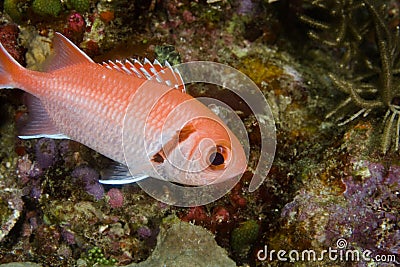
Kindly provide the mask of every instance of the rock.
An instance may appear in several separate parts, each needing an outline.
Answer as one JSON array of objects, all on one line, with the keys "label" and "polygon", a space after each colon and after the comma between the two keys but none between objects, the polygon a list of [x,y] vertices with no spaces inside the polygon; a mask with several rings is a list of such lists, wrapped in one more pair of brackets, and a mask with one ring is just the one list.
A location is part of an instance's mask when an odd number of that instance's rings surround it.
[{"label": "rock", "polygon": [[202,227],[193,225],[189,223],[178,221],[173,224],[167,229],[162,229],[157,239],[157,245],[152,254],[146,261],[135,264],[126,265],[129,267],[160,266],[182,266],[180,267],[190,266],[207,267],[211,266],[216,267],[220,266],[223,267],[236,266],[235,262],[229,258],[226,251],[222,248],[218,246],[212,234]]},{"label": "rock", "polygon": [[43,36],[39,35],[36,30],[32,30],[31,26],[26,28],[21,28],[21,32],[19,36],[21,40],[22,45],[27,48],[26,59],[27,68],[33,70],[40,70],[45,59],[50,55],[51,49],[51,39]]}]

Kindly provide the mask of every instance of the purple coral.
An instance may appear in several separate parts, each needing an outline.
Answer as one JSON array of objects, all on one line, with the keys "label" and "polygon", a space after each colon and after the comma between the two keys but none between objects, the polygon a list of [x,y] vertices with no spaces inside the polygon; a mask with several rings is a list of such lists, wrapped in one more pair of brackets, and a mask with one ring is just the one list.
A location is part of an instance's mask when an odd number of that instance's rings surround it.
[{"label": "purple coral", "polygon": [[39,180],[32,180],[30,187],[30,196],[35,199],[39,199],[41,197],[43,189],[42,190],[41,184]]},{"label": "purple coral", "polygon": [[70,153],[71,149],[70,140],[61,140],[58,147],[59,147],[59,152],[60,154],[63,158]]},{"label": "purple coral", "polygon": [[58,152],[55,141],[53,139],[45,138],[41,138],[37,143],[35,147],[35,151],[36,159],[41,169],[46,169],[53,165],[56,161]]},{"label": "purple coral", "polygon": [[[353,175],[342,179],[346,189],[342,196],[337,197],[332,195],[323,196],[316,192],[302,190],[296,197],[293,202],[287,204],[283,210],[282,215],[290,223],[314,225],[312,229],[306,231],[312,231],[315,239],[320,240],[324,248],[332,245],[340,238],[344,238],[349,245],[346,249],[357,249],[372,251],[372,256],[379,255],[396,255],[398,261],[400,256],[400,218],[399,214],[400,206],[400,166],[392,166],[386,169],[382,164],[365,161],[356,163],[360,171],[355,171]],[[320,216],[329,216],[326,220],[316,220]]]},{"label": "purple coral", "polygon": [[336,237],[345,229],[351,229],[352,234],[347,241],[360,245],[365,249],[369,249],[376,254],[395,254],[400,255],[400,223],[399,211],[400,209],[400,197],[399,199],[400,185],[399,181],[400,173],[400,166],[392,166],[387,170],[380,164],[365,162],[364,168],[368,168],[370,176],[361,180],[351,176],[344,178],[343,181],[346,186],[346,190],[344,196],[347,202],[347,207],[335,206],[327,228],[327,237]]},{"label": "purple coral", "polygon": [[76,234],[72,231],[66,228],[63,228],[61,232],[61,234],[63,238],[66,242],[68,245],[72,245],[76,244],[75,235]]},{"label": "purple coral", "polygon": [[152,232],[148,227],[144,226],[142,227],[140,227],[137,231],[138,234],[141,239],[146,239],[151,237],[152,236]]},{"label": "purple coral", "polygon": [[86,30],[86,24],[85,20],[81,14],[77,12],[74,12],[69,15],[68,20],[65,27],[63,32],[65,36],[66,36],[75,43],[78,44],[83,41],[83,36]]},{"label": "purple coral", "polygon": [[78,33],[82,33],[85,31],[86,23],[84,19],[81,14],[75,12],[71,14],[68,19],[68,27],[73,31]]},{"label": "purple coral", "polygon": [[254,9],[254,3],[250,0],[243,0],[239,1],[239,6],[237,10],[237,13],[241,15],[251,15]]},{"label": "purple coral", "polygon": [[22,184],[26,184],[30,179],[31,178],[36,178],[40,176],[43,172],[39,167],[37,162],[31,163],[33,162],[29,159],[28,155],[24,155],[18,159],[18,165],[17,172]]},{"label": "purple coral", "polygon": [[102,185],[98,182],[98,178],[99,176],[98,172],[91,168],[87,166],[78,166],[71,174],[71,176],[81,181],[85,186],[85,188],[86,192],[93,196],[98,200],[102,198],[104,195],[104,189]]},{"label": "purple coral", "polygon": [[111,188],[107,193],[107,195],[109,198],[108,202],[111,207],[114,208],[118,208],[122,207],[124,202],[124,198],[122,193],[119,189],[115,188]]}]

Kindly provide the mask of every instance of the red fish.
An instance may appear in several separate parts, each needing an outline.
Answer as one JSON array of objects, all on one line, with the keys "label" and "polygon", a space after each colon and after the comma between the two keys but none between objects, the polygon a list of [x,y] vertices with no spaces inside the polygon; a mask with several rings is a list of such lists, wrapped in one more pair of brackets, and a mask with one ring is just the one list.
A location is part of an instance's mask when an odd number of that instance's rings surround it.
[{"label": "red fish", "polygon": [[167,64],[164,68],[157,61],[152,64],[146,60],[142,65],[138,61],[112,62],[97,64],[60,33],[55,33],[53,41],[53,54],[46,62],[43,72],[28,70],[19,65],[0,44],[0,88],[19,88],[30,94],[27,100],[30,121],[20,130],[20,138],[36,138],[43,137],[72,139],[85,145],[121,164],[115,171],[102,179],[104,183],[119,184],[137,181],[148,177],[152,177],[188,185],[202,185],[222,182],[243,173],[247,165],[244,150],[237,138],[216,115],[200,102],[184,92],[180,86],[180,76]]}]

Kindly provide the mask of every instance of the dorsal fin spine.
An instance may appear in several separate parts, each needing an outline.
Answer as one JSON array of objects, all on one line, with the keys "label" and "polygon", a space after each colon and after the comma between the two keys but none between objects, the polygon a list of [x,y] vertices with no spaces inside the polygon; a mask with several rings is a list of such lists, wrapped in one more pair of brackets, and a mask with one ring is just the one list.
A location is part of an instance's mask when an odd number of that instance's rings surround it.
[{"label": "dorsal fin spine", "polygon": [[112,61],[110,60],[106,62],[101,63],[100,65],[108,69],[114,70],[129,75],[133,75],[141,79],[154,80],[160,83],[179,90],[186,93],[184,84],[181,76],[179,72],[175,69],[166,61],[165,62],[163,67],[157,59],[152,64],[146,57],[142,63],[136,59],[127,60],[123,61],[118,60]]}]

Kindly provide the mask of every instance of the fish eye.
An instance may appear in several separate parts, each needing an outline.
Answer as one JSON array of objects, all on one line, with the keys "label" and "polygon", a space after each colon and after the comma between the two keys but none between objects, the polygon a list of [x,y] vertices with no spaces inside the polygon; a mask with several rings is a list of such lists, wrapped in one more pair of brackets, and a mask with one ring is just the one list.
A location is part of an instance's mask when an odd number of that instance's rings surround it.
[{"label": "fish eye", "polygon": [[209,158],[210,163],[214,166],[218,166],[224,164],[225,160],[223,155],[219,152],[215,152],[211,154]]},{"label": "fish eye", "polygon": [[208,161],[210,165],[209,167],[210,167],[215,170],[218,169],[222,169],[226,167],[226,164],[228,160],[228,150],[226,147],[219,145],[217,145],[215,150],[209,155]]}]

